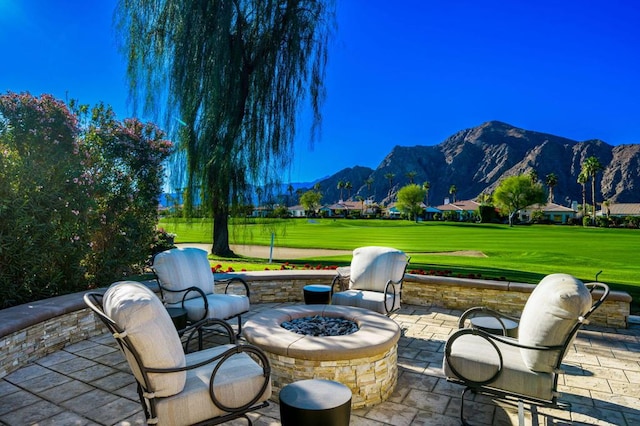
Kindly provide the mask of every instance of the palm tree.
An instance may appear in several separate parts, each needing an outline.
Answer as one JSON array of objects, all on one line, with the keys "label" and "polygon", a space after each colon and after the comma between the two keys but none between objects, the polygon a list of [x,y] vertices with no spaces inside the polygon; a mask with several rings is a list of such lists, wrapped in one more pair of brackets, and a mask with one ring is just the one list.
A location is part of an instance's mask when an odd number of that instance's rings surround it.
[{"label": "palm tree", "polygon": [[577,183],[581,184],[582,190],[582,211],[584,217],[586,214],[586,182],[588,181],[588,177],[584,170],[579,173],[579,174],[577,178]]},{"label": "palm tree", "polygon": [[417,175],[417,172],[413,171],[408,171],[410,172],[406,172],[405,175],[409,180],[409,183],[412,184],[414,183],[414,180]]},{"label": "palm tree", "polygon": [[345,189],[347,189],[348,193],[348,199],[352,198],[351,197],[352,183],[350,181],[346,181],[348,182],[345,182]]},{"label": "palm tree", "polygon": [[390,195],[393,187],[393,180],[395,176],[395,174],[390,172],[383,175],[389,182],[389,190],[388,195]]},{"label": "palm tree", "polygon": [[291,200],[293,196],[294,188],[292,184],[290,183],[287,187],[287,192],[289,196],[288,203],[289,204],[291,204]]},{"label": "palm tree", "polygon": [[611,204],[609,200],[606,200],[602,202],[604,209],[603,213],[608,217],[610,216],[610,206]]},{"label": "palm tree", "polygon": [[449,189],[449,193],[452,197],[453,199],[453,203],[457,202],[456,201],[456,196],[457,190],[456,185],[451,185]]},{"label": "palm tree", "polygon": [[361,216],[365,215],[364,214],[364,198],[362,196],[358,195],[356,196],[356,200],[360,202],[361,204]]},{"label": "palm tree", "polygon": [[344,200],[343,199],[343,190],[345,186],[345,183],[341,180],[339,180],[337,184],[337,189],[341,190],[340,191],[340,201]]},{"label": "palm tree", "polygon": [[538,173],[535,169],[531,169],[529,173],[529,176],[533,184],[537,183],[538,179]]},{"label": "palm tree", "polygon": [[548,202],[552,203],[553,201],[554,203],[554,197],[553,190],[555,186],[556,186],[558,182],[558,178],[556,174],[554,173],[549,173],[546,177],[545,182],[549,189],[549,193]]},{"label": "palm tree", "polygon": [[368,191],[368,195],[371,196],[371,191],[372,185],[374,181],[375,180],[371,177],[370,177],[365,180],[365,184],[367,185]]},{"label": "palm tree", "polygon": [[429,206],[429,196],[430,182],[426,181],[422,184],[422,186],[425,191],[425,205],[428,206]]},{"label": "palm tree", "polygon": [[591,156],[586,159],[582,165],[582,169],[591,180],[592,210],[592,223],[595,223],[596,204],[595,197],[595,179],[597,172],[604,168],[596,156]]}]

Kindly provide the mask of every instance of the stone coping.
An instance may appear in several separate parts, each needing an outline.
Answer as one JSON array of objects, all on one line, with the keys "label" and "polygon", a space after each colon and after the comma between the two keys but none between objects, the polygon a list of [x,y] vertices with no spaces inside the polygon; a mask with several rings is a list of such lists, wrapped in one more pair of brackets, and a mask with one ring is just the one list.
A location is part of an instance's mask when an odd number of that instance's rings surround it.
[{"label": "stone coping", "polygon": [[[63,295],[12,307],[0,310],[0,338],[53,318],[88,308],[83,299],[84,294],[91,292],[105,292],[106,288]],[[154,291],[158,290],[156,280],[144,281]]]},{"label": "stone coping", "polygon": [[[505,291],[511,291],[523,293],[531,293],[537,284],[494,280],[474,279],[467,278],[447,277],[430,275],[406,274],[405,276],[405,281],[409,280],[415,282],[429,284],[436,284],[475,288],[480,289],[489,289]],[[616,301],[620,302],[631,303],[632,298],[627,292],[619,291],[610,291],[607,301]],[[600,298],[602,292],[597,290],[592,293],[594,299]],[[591,282],[585,282],[586,285]]]},{"label": "stone coping", "polygon": [[[53,318],[86,308],[82,297],[87,292],[79,292],[16,306],[0,310],[0,338]],[[512,290],[523,293],[531,293],[536,285],[516,282],[461,278],[426,275],[406,274],[405,281],[412,281],[418,283],[447,285],[483,289],[492,289],[506,291]],[[233,273],[216,274],[216,279],[222,279],[239,276],[250,282],[271,281],[279,279],[308,281],[317,279],[323,283],[330,283],[336,272],[332,270],[280,270],[276,271],[264,271]],[[632,299],[628,293],[619,291],[611,291],[607,301],[614,302],[631,303]],[[154,279],[144,282],[157,292],[157,284]]]},{"label": "stone coping", "polygon": [[[367,357],[373,356],[384,352],[395,345],[399,340],[401,332],[399,326],[394,321],[383,315],[362,308],[328,305],[305,305],[269,310],[255,315],[243,326],[243,334],[247,341],[260,347],[266,351],[276,354],[298,359],[325,361],[334,361]],[[281,327],[282,323],[290,320],[316,315],[348,319],[355,322],[360,329],[356,332],[348,335],[338,336],[312,336],[297,334]]]}]

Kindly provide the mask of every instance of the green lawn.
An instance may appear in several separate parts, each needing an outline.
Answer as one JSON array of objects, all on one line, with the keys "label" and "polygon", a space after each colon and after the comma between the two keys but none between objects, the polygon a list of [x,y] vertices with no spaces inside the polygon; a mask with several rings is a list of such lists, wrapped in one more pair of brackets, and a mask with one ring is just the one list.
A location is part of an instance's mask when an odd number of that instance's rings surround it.
[{"label": "green lawn", "polygon": [[[566,272],[586,281],[592,281],[596,273],[602,270],[599,279],[610,284],[615,288],[632,292],[635,304],[640,296],[640,263],[637,258],[640,251],[640,231],[628,229],[586,228],[580,226],[538,225],[509,227],[505,225],[438,222],[413,223],[408,221],[324,219],[308,220],[291,219],[252,221],[231,225],[230,240],[232,244],[270,245],[271,233],[275,233],[275,246],[305,248],[352,249],[360,246],[375,245],[391,246],[406,251],[411,257],[410,270],[450,270],[455,274],[480,274],[487,278],[503,278],[508,280],[534,283],[548,273]],[[175,242],[211,242],[211,224],[209,220],[187,222],[171,220],[162,220],[160,226],[178,235]],[[291,262],[304,263],[349,264],[350,255],[328,258],[313,258]],[[480,251],[487,257],[472,257],[431,254],[453,251]]]}]

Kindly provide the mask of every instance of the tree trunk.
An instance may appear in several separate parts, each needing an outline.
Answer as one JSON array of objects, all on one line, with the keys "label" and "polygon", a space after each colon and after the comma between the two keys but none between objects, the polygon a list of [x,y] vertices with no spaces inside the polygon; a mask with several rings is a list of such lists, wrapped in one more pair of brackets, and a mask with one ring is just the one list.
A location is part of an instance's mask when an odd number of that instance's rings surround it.
[{"label": "tree trunk", "polygon": [[595,225],[596,208],[595,193],[595,173],[592,177],[592,224]]},{"label": "tree trunk", "polygon": [[229,244],[228,221],[228,214],[225,212],[215,212],[213,218],[213,239],[212,254],[225,257],[236,257],[235,253],[230,249]]},{"label": "tree trunk", "polygon": [[225,188],[218,188],[212,202],[213,226],[213,239],[212,254],[225,257],[236,257],[235,253],[230,249],[229,244],[228,219],[229,217],[229,206],[226,201],[229,197],[229,192],[230,188],[227,184]]}]

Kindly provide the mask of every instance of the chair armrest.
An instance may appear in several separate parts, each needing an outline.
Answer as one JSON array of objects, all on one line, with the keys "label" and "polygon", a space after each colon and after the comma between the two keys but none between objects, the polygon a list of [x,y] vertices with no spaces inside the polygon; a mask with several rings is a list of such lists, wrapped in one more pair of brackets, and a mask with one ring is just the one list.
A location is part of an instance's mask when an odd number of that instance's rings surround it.
[{"label": "chair armrest", "polygon": [[583,323],[588,323],[587,318],[608,298],[610,291],[609,287],[605,284],[600,282],[591,282],[584,285],[589,289],[589,290],[592,295],[595,292],[602,292],[600,298],[594,303],[592,305],[588,312],[584,315],[581,321]]},{"label": "chair armrest", "polygon": [[498,320],[501,325],[504,333],[507,330],[501,318],[506,318],[519,323],[520,319],[517,317],[511,315],[505,314],[487,307],[473,307],[466,310],[460,317],[458,323],[458,328],[460,329],[465,328],[465,322],[468,318],[472,318],[479,315],[486,316],[490,316]]},{"label": "chair armrest", "polygon": [[338,273],[333,279],[331,285],[331,297],[335,292],[339,292],[344,291],[348,289],[348,285],[345,285],[344,281],[349,279],[349,275],[341,275],[339,271]]},{"label": "chair armrest", "polygon": [[[492,334],[480,329],[472,328],[463,328],[454,332],[447,340],[445,344],[445,361],[453,373],[462,381],[469,386],[475,387],[485,385],[494,381],[501,373],[503,366],[503,357],[497,342],[519,348],[532,350],[549,351],[560,351],[564,350],[564,345],[547,346],[525,345],[519,343],[516,339]],[[474,335],[485,339],[493,348],[498,356],[499,362],[497,366],[497,371],[490,377],[482,381],[478,381],[470,379],[461,374],[450,361],[453,343],[460,337],[466,335]]]},{"label": "chair armrest", "polygon": [[[392,303],[392,309],[395,305],[396,297],[400,297],[399,294],[401,292],[402,288],[403,279],[398,281],[388,280],[385,286],[384,291],[385,295],[388,294],[393,294]],[[386,298],[385,296],[384,303],[385,310],[388,314],[392,311],[388,307]],[[396,287],[400,287],[397,290]],[[393,291],[388,291],[391,289]]]},{"label": "chair armrest", "polygon": [[[200,362],[181,367],[167,368],[145,368],[148,373],[172,373],[191,370],[216,362],[216,366],[213,368],[209,382],[209,390],[210,396],[214,404],[223,411],[232,412],[232,413],[245,411],[259,400],[269,384],[271,371],[270,363],[264,352],[259,347],[249,344],[238,344],[233,347],[225,351]],[[214,388],[215,376],[226,361],[232,357],[242,353],[246,353],[256,362],[261,365],[263,371],[262,374],[264,378],[261,388],[257,394],[252,396],[251,400],[242,406],[236,407],[230,407],[223,404],[215,397]]]},{"label": "chair armrest", "polygon": [[220,327],[224,330],[224,334],[228,335],[230,344],[236,344],[237,341],[236,336],[232,328],[226,320],[212,318],[210,319],[204,319],[190,325],[179,332],[180,336],[186,336],[186,339],[183,344],[185,353],[188,353],[189,346],[192,340],[204,330],[214,327]]},{"label": "chair armrest", "polygon": [[[233,413],[244,412],[258,401],[270,383],[270,378],[271,370],[269,361],[265,353],[259,347],[249,344],[237,345],[221,354],[220,362],[216,366],[211,374],[209,390],[211,399],[216,406],[225,411]],[[245,352],[256,362],[262,366],[263,373],[262,374],[264,379],[260,389],[256,394],[252,396],[251,400],[241,406],[233,407],[222,404],[215,395],[214,388],[215,377],[218,371],[225,361],[237,354]]]},{"label": "chair armrest", "polygon": [[218,283],[225,284],[226,282],[225,290],[225,294],[227,294],[231,285],[235,282],[240,282],[243,286],[247,297],[250,298],[250,291],[248,283],[243,279],[239,277],[233,277],[225,279],[217,280]]},{"label": "chair armrest", "polygon": [[[462,328],[453,333],[447,340],[445,344],[444,355],[445,362],[458,379],[462,381],[469,386],[477,387],[485,385],[495,381],[497,377],[501,374],[503,367],[503,359],[502,354],[499,349],[493,338],[494,336],[481,330],[466,328]],[[489,342],[498,356],[499,364],[495,373],[487,379],[480,381],[470,379],[461,374],[450,361],[453,343],[459,338],[468,334],[477,335],[483,338]]]},{"label": "chair armrest", "polygon": [[544,351],[555,351],[564,349],[564,345],[542,346],[544,345],[526,345],[522,344],[516,339],[500,335],[492,334],[483,330],[475,328],[464,328],[457,331],[467,330],[471,330],[464,333],[465,334],[469,334],[480,335],[486,339],[490,339],[494,341],[498,341],[505,344],[519,348],[524,349]]}]

